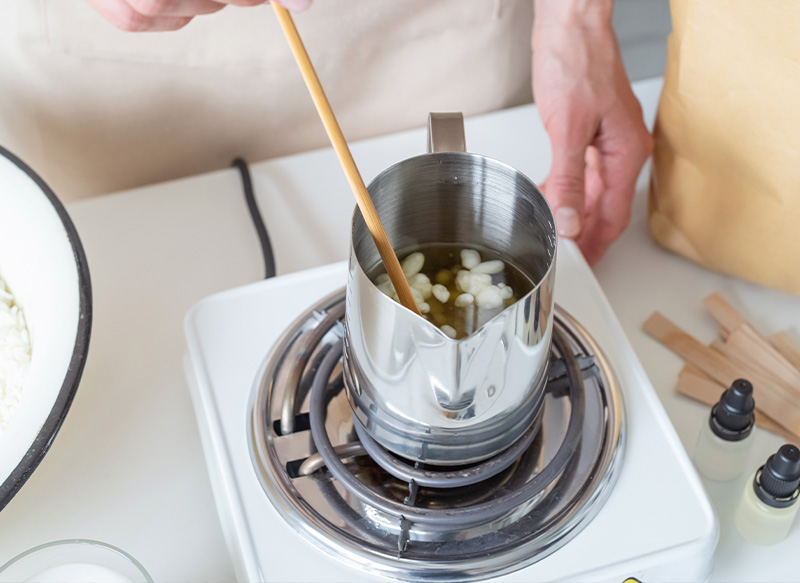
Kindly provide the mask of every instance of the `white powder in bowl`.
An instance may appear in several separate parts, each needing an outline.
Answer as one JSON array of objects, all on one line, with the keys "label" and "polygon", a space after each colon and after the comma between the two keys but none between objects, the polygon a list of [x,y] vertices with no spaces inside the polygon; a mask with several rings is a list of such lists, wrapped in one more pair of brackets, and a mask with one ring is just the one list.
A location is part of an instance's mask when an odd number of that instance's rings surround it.
[{"label": "white powder in bowl", "polygon": [[4,432],[20,400],[25,379],[28,373],[31,355],[30,338],[22,311],[16,303],[4,281],[0,277],[0,436]]}]

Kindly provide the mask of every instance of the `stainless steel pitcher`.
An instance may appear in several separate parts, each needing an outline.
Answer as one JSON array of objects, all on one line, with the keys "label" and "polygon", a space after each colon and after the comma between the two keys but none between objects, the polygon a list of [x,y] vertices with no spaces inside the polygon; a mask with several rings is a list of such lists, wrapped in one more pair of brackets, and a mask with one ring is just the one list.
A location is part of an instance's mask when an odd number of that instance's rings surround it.
[{"label": "stainless steel pitcher", "polygon": [[367,187],[394,249],[405,250],[424,243],[449,243],[490,248],[521,269],[536,282],[534,289],[465,339],[453,340],[432,324],[384,295],[368,277],[381,260],[359,210],[353,215],[345,323],[344,372],[349,399],[356,418],[376,441],[403,458],[438,465],[460,465],[484,459],[509,448],[537,419],[542,407],[552,332],[554,270],[557,242],[553,212],[535,184],[520,172],[496,160],[466,152],[462,114],[431,114],[429,120],[429,153],[402,161],[383,172]]}]

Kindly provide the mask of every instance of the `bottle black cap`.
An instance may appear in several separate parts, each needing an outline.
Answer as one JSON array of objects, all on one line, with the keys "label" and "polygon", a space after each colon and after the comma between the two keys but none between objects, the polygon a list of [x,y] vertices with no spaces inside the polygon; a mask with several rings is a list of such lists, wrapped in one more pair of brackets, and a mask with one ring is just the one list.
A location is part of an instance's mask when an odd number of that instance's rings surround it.
[{"label": "bottle black cap", "polygon": [[754,484],[755,492],[762,501],[771,506],[780,508],[787,507],[796,502],[800,493],[800,448],[790,444],[785,444],[774,454],[770,456],[765,464],[756,473]]},{"label": "bottle black cap", "polygon": [[719,401],[712,409],[709,423],[712,430],[717,436],[727,441],[735,441],[742,440],[750,434],[755,424],[753,390],[752,384],[745,379],[738,379],[723,393]]}]

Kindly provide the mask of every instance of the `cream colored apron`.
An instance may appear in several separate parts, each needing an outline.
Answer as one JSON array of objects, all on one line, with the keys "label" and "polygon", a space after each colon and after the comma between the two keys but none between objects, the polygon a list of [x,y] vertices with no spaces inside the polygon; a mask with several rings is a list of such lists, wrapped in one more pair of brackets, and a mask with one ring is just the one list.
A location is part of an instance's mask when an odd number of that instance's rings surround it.
[{"label": "cream colored apron", "polygon": [[653,176],[651,186],[649,226],[658,243],[708,267],[791,293],[800,295],[800,59],[800,3],[794,0],[772,0],[768,2],[671,0],[673,32],[669,39],[667,69],[656,125]]},{"label": "cream colored apron", "polygon": [[[0,13],[0,142],[38,170],[63,200],[71,200],[226,167],[237,154],[254,161],[324,146],[327,139],[270,8],[266,6],[252,8],[227,8],[214,15],[199,17],[179,32],[136,34],[119,32],[79,0],[1,0]],[[429,111],[459,110],[471,115],[531,101],[530,39],[532,19],[532,0],[317,0],[311,9],[295,19],[347,138],[352,140],[423,125]]]}]

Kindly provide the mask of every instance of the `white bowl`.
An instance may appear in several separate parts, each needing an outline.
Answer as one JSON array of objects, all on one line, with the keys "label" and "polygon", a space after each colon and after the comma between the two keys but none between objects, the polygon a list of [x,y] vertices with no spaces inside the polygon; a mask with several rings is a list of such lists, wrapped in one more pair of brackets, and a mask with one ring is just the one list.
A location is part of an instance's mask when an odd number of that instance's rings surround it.
[{"label": "white bowl", "polygon": [[83,369],[88,348],[91,324],[91,288],[86,258],[75,228],[57,197],[38,175],[14,155],[0,147],[0,274],[23,311],[31,337],[31,364],[19,405],[0,438],[0,510],[10,501],[44,457],[61,425],[73,400]]}]

